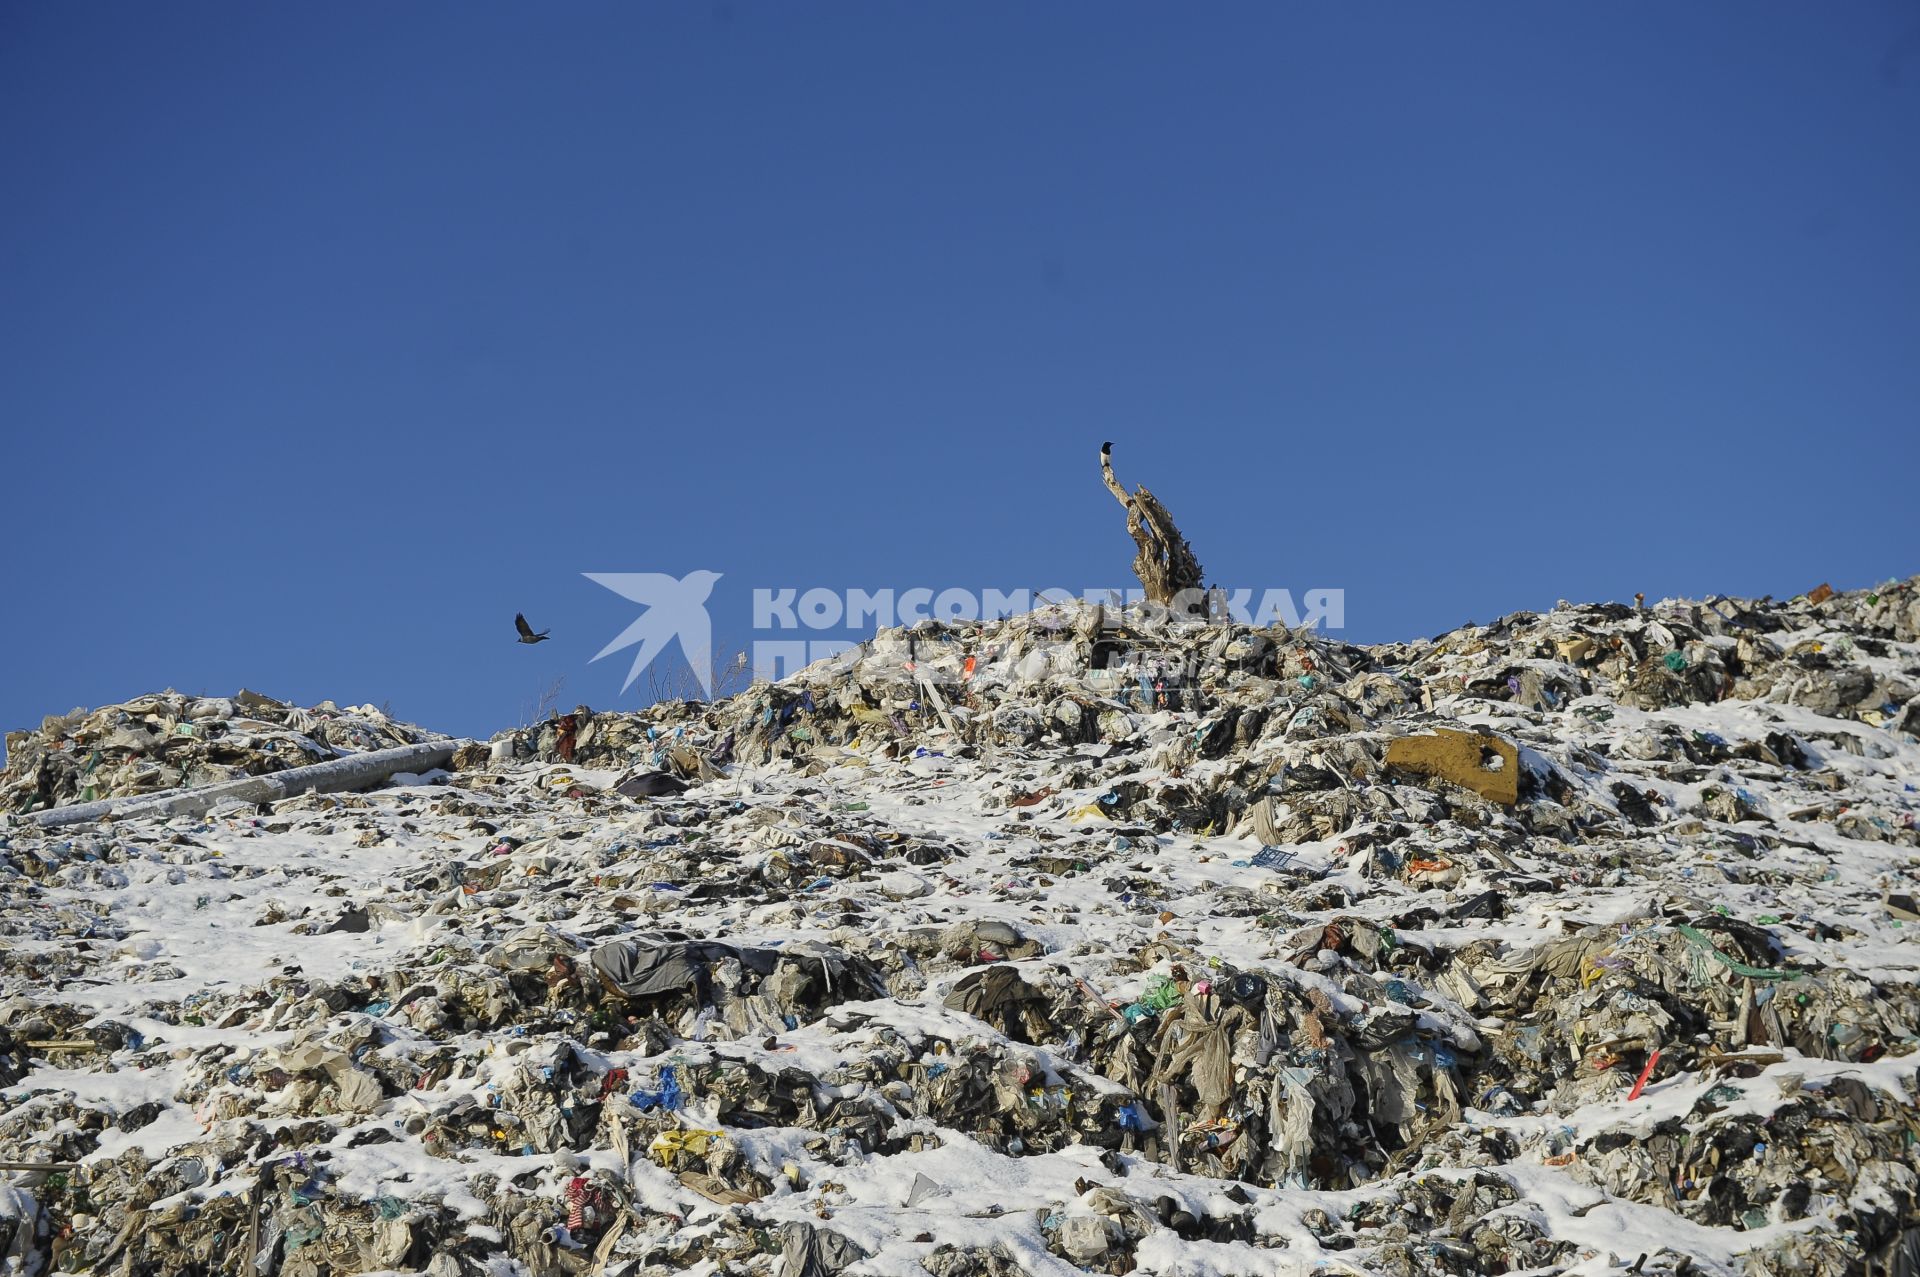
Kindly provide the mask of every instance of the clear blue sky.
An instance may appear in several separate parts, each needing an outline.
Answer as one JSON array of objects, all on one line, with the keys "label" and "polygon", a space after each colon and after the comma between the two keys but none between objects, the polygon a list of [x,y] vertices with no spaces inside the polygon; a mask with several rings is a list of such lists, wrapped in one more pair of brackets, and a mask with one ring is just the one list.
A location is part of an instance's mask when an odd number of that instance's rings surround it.
[{"label": "clear blue sky", "polygon": [[[743,630],[750,586],[1023,586],[1125,583],[1132,548],[1093,460],[1111,438],[1123,479],[1151,484],[1189,533],[1211,577],[1237,585],[1345,588],[1349,639],[1396,639],[1567,599],[1856,587],[1920,569],[1920,9],[1910,2],[1477,4],[766,4],[6,4],[0,18],[0,414],[7,543],[0,724],[161,688],[389,702],[402,717],[469,734],[511,725],[543,684],[565,677],[564,704],[616,705],[627,660],[587,661],[637,610],[579,574],[717,569],[716,630]],[[516,608],[556,636],[532,649],[511,642]]]}]

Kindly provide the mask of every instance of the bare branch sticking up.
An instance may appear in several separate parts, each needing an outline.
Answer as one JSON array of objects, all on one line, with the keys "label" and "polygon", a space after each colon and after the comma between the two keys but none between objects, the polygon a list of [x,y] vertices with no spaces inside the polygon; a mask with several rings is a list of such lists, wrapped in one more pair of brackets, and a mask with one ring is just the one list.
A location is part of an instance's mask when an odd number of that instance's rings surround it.
[{"label": "bare branch sticking up", "polygon": [[1202,585],[1204,573],[1185,537],[1180,532],[1168,512],[1143,485],[1130,493],[1116,480],[1111,463],[1111,442],[1103,443],[1100,453],[1101,473],[1107,487],[1127,512],[1128,530],[1137,547],[1133,568],[1151,602],[1192,614],[1204,615],[1206,606]]}]

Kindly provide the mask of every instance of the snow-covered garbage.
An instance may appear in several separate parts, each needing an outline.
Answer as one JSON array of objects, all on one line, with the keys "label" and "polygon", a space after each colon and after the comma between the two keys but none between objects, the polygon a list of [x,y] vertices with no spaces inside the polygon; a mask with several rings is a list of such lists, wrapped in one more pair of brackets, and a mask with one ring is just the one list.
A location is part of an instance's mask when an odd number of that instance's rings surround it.
[{"label": "snow-covered garbage", "polygon": [[[1920,1238],[1912,1142],[1920,1132],[1920,914],[1920,592],[1913,583],[1787,599],[1557,607],[1410,643],[1360,647],[1309,634],[1087,608],[881,634],[858,651],[724,701],[557,715],[375,788],[45,827],[18,813],[0,831],[0,1253],[10,1272],[482,1273],[1006,1276],[1064,1273],[1846,1273],[1907,1270]],[[215,781],[429,738],[381,714],[162,695],[18,734],[0,789],[9,811]]]}]

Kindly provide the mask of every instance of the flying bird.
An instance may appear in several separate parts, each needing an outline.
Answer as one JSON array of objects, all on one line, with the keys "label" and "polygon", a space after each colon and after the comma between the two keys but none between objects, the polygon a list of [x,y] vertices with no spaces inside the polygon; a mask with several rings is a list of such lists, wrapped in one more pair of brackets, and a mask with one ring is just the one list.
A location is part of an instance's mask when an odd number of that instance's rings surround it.
[{"label": "flying bird", "polygon": [[533,631],[523,614],[516,613],[515,620],[515,626],[519,635],[518,642],[525,644],[532,644],[547,640],[550,634],[550,629],[537,632]]}]

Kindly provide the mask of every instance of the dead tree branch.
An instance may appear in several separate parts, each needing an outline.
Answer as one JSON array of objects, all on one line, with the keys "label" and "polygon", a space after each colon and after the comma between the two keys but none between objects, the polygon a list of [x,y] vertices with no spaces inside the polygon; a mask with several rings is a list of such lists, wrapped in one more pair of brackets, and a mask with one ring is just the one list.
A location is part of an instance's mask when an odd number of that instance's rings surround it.
[{"label": "dead tree branch", "polygon": [[1168,513],[1148,489],[1141,485],[1130,494],[1117,480],[1111,467],[1111,442],[1103,443],[1100,454],[1101,474],[1106,485],[1127,512],[1128,530],[1137,547],[1133,569],[1151,602],[1191,615],[1205,615],[1206,601],[1202,588],[1204,573],[1189,544]]}]

